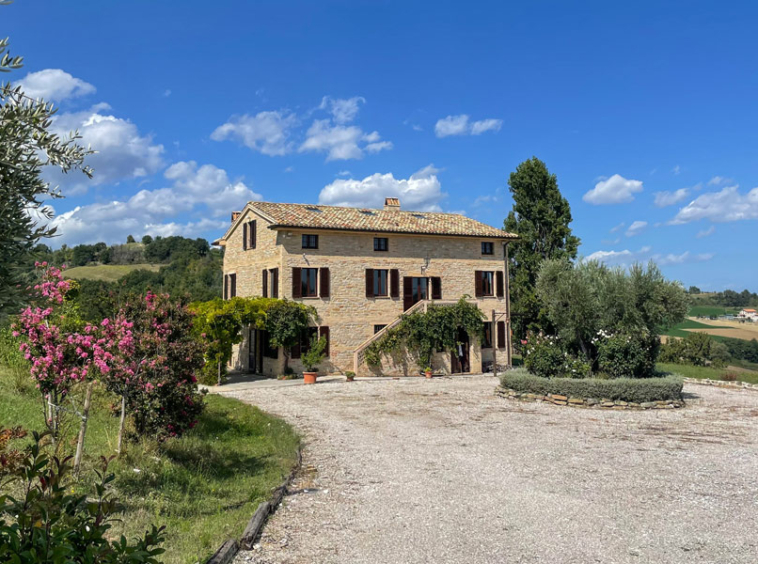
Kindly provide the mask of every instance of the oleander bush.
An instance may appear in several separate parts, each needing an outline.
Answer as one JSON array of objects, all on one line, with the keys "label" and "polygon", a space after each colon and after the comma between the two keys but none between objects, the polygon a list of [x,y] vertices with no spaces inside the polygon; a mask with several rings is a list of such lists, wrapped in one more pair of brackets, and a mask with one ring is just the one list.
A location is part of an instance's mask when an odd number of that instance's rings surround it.
[{"label": "oleander bush", "polygon": [[640,379],[632,378],[599,379],[595,378],[574,379],[570,378],[546,378],[529,374],[525,370],[518,369],[505,372],[501,377],[501,386],[522,393],[532,393],[540,395],[555,394],[569,397],[617,400],[639,403],[658,401],[681,400],[682,396],[683,380],[678,376],[657,377]]}]

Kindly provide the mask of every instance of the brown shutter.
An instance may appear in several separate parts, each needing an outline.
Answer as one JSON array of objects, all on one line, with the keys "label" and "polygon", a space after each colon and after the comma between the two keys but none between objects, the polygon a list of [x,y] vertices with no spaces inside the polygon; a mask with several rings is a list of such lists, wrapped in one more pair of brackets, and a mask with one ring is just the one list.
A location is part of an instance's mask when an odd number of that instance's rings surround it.
[{"label": "brown shutter", "polygon": [[497,344],[498,348],[506,348],[506,325],[504,321],[499,321],[497,324]]},{"label": "brown shutter", "polygon": [[320,282],[320,297],[325,298],[330,297],[330,273],[329,268],[319,268]]},{"label": "brown shutter", "polygon": [[272,289],[271,292],[271,298],[279,298],[279,269],[277,268],[271,270],[271,279],[272,277],[271,284]]},{"label": "brown shutter", "polygon": [[247,250],[248,248],[248,223],[243,223],[243,250]]},{"label": "brown shutter", "polygon": [[431,277],[431,296],[433,300],[437,300],[442,299],[441,277]]},{"label": "brown shutter", "polygon": [[301,268],[295,266],[292,270],[292,298],[301,298],[302,296],[301,272]]},{"label": "brown shutter", "polygon": [[319,329],[319,338],[324,337],[326,340],[326,346],[324,350],[324,353],[327,359],[330,355],[329,347],[330,345],[330,334],[328,326],[321,326]]},{"label": "brown shutter", "polygon": [[390,296],[393,298],[399,298],[400,294],[399,281],[399,269],[391,269],[390,272]]},{"label": "brown shutter", "polygon": [[268,297],[268,270],[264,269],[262,272],[262,297],[265,297],[264,298]]},{"label": "brown shutter", "polygon": [[404,311],[408,309],[413,305],[412,282],[412,277],[404,277],[403,282],[403,289]]},{"label": "brown shutter", "polygon": [[366,290],[366,298],[370,298],[374,297],[373,289],[374,287],[373,281],[374,277],[373,272],[374,274],[374,269],[366,269],[365,273],[366,279],[365,278]]},{"label": "brown shutter", "polygon": [[223,280],[223,299],[226,300],[228,299],[228,275],[224,275]]},{"label": "brown shutter", "polygon": [[248,229],[249,233],[250,243],[249,248],[255,249],[257,240],[257,220],[251,221]]},{"label": "brown shutter", "polygon": [[475,297],[482,297],[483,295],[482,272],[483,271],[475,271]]},{"label": "brown shutter", "polygon": [[237,279],[236,273],[230,275],[230,297],[236,297],[237,295],[236,282],[236,277]]},{"label": "brown shutter", "polygon": [[502,271],[496,271],[496,294],[498,298],[504,298],[504,279]]}]

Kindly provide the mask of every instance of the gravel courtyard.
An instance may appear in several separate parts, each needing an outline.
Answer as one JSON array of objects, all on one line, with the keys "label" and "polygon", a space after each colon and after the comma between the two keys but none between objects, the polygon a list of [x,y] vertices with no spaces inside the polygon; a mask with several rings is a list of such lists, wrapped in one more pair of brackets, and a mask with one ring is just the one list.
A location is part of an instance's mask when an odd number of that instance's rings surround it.
[{"label": "gravel courtyard", "polygon": [[510,401],[493,396],[496,380],[491,375],[445,379],[401,379],[252,389],[228,394],[284,417],[305,435],[303,467],[284,502],[266,526],[256,550],[239,553],[236,563],[630,563],[755,563],[758,559],[758,392],[727,390],[697,385],[686,385],[688,406],[682,410],[628,411],[598,411]]}]

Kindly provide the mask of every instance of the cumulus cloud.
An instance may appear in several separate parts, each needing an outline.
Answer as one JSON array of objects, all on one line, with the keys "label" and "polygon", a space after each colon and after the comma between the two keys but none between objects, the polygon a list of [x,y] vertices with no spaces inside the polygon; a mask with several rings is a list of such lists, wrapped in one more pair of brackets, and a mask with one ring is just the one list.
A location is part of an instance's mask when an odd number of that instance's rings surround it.
[{"label": "cumulus cloud", "polygon": [[353,125],[348,126],[339,124],[332,124],[328,118],[321,120],[315,120],[307,132],[306,139],[299,148],[298,152],[327,152],[327,161],[338,160],[361,159],[364,155],[364,151],[374,153],[392,148],[392,142],[382,141],[377,131],[365,134],[360,127]]},{"label": "cumulus cloud", "polygon": [[211,139],[216,141],[235,140],[253,150],[269,156],[280,156],[288,153],[291,149],[289,138],[292,130],[298,122],[296,115],[286,110],[279,111],[262,111],[255,115],[246,114],[232,117],[229,121],[216,128],[211,135]]},{"label": "cumulus cloud", "polygon": [[440,203],[446,195],[441,190],[441,185],[437,176],[438,170],[432,164],[412,174],[408,179],[397,179],[390,173],[384,174],[376,173],[361,180],[353,179],[338,179],[323,188],[319,195],[319,203],[326,205],[332,205],[354,207],[382,208],[385,197],[394,197],[399,198],[403,209],[421,211],[441,211]]},{"label": "cumulus cloud", "polygon": [[617,174],[615,174],[609,178],[598,182],[593,189],[584,194],[583,201],[596,205],[627,203],[634,200],[634,194],[643,191],[643,185],[642,181],[627,179]]},{"label": "cumulus cloud", "polygon": [[715,255],[711,253],[694,254],[688,251],[678,254],[653,254],[651,247],[645,246],[636,251],[627,249],[620,251],[598,251],[588,256],[583,260],[590,261],[595,260],[606,264],[610,266],[618,266],[627,267],[636,262],[646,262],[651,259],[661,266],[707,261],[712,259]]},{"label": "cumulus cloud", "polygon": [[113,184],[124,180],[145,177],[158,171],[163,165],[164,145],[154,143],[151,135],[142,135],[135,124],[126,119],[116,117],[110,113],[111,108],[108,104],[100,103],[85,111],[58,114],[54,119],[50,130],[64,137],[74,130],[78,130],[82,138],[80,143],[85,146],[89,145],[96,153],[87,157],[86,164],[94,169],[93,177],[90,181],[80,175],[63,174],[52,168],[46,172],[46,178],[54,184],[60,184],[69,195],[86,191],[88,185]]},{"label": "cumulus cloud", "polygon": [[681,254],[653,255],[653,260],[658,264],[662,266],[676,264],[681,264],[695,262],[702,262],[710,260],[716,255],[712,253],[693,254],[688,251]]},{"label": "cumulus cloud", "polygon": [[26,95],[32,98],[41,98],[47,101],[59,102],[93,93],[97,90],[94,86],[60,69],[45,69],[40,71],[27,74],[19,83]]},{"label": "cumulus cloud", "polygon": [[720,176],[714,176],[709,180],[708,185],[711,186],[717,186],[722,184],[726,184],[731,182],[733,181],[729,178],[722,177]]},{"label": "cumulus cloud", "polygon": [[346,99],[335,99],[329,96],[324,96],[318,109],[327,109],[332,115],[334,122],[340,124],[349,123],[353,121],[357,115],[361,104],[366,102],[365,98],[358,96]]},{"label": "cumulus cloud", "polygon": [[654,198],[654,203],[656,207],[665,207],[673,205],[680,202],[686,198],[689,192],[687,188],[683,188],[675,191],[664,191],[655,193]]},{"label": "cumulus cloud", "polygon": [[673,224],[682,224],[703,219],[707,219],[713,222],[730,222],[743,220],[758,219],[758,187],[754,188],[745,194],[740,193],[738,186],[724,187],[721,191],[702,194],[680,210],[671,222]]},{"label": "cumulus cloud", "polygon": [[631,237],[637,235],[643,231],[647,226],[649,222],[643,221],[634,221],[628,228],[625,233],[627,237]]},{"label": "cumulus cloud", "polygon": [[[59,236],[53,242],[69,244],[122,241],[129,233],[137,237],[145,234],[158,235],[198,235],[205,232],[223,229],[228,225],[228,219],[220,219],[232,209],[239,209],[250,200],[260,200],[261,196],[252,191],[241,181],[231,181],[224,170],[208,164],[199,167],[194,161],[175,163],[166,170],[165,177],[172,182],[170,186],[153,190],[142,190],[127,199],[81,206],[56,216],[51,223],[58,228]],[[183,223],[173,219],[180,215],[195,212],[210,216],[197,221]]]},{"label": "cumulus cloud", "polygon": [[490,118],[472,122],[470,122],[470,116],[466,114],[456,115],[457,116],[450,115],[437,121],[435,127],[435,133],[438,138],[450,136],[469,135],[479,135],[488,131],[499,131],[502,126],[502,120]]}]

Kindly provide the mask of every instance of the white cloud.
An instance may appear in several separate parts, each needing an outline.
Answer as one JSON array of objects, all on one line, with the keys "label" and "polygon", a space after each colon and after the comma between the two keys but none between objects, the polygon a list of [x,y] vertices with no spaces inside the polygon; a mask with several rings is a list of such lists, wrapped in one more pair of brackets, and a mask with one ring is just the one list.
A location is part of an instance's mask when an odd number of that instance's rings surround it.
[{"label": "white cloud", "polygon": [[683,188],[672,192],[670,191],[657,192],[654,196],[654,202],[657,207],[665,207],[673,205],[685,199],[689,192],[687,188]]},{"label": "white cloud", "polygon": [[350,123],[354,120],[358,113],[361,104],[366,102],[365,98],[358,96],[347,99],[335,99],[328,96],[324,96],[318,109],[328,109],[332,116],[335,123],[340,124]]},{"label": "white cloud", "polygon": [[60,69],[45,69],[40,71],[27,74],[19,83],[26,95],[32,98],[41,98],[47,101],[60,102],[67,99],[86,95],[96,92],[96,87]]},{"label": "white cloud", "polygon": [[710,260],[715,256],[713,253],[706,253],[694,255],[687,251],[678,255],[673,254],[661,255],[653,255],[652,259],[662,266],[676,264],[690,263],[693,262],[702,262]]},{"label": "white cloud", "polygon": [[233,117],[226,123],[216,128],[211,135],[211,139],[217,141],[230,140],[236,140],[251,149],[269,156],[281,156],[291,151],[291,144],[289,138],[292,130],[298,122],[296,115],[286,110],[279,111],[262,111],[255,115],[246,114]]},{"label": "white cloud", "polygon": [[136,125],[128,120],[116,117],[108,112],[111,107],[102,102],[85,111],[59,114],[54,118],[51,130],[64,137],[74,130],[78,130],[82,138],[79,143],[90,147],[98,153],[86,157],[85,163],[94,169],[93,177],[90,181],[80,175],[63,174],[51,168],[46,173],[46,178],[54,184],[60,184],[70,194],[80,193],[86,190],[88,185],[112,184],[128,179],[145,177],[158,171],[163,165],[163,145],[154,143],[151,136],[140,134]]},{"label": "white cloud", "polygon": [[464,135],[479,135],[488,131],[499,131],[502,126],[502,120],[490,118],[478,121],[470,122],[470,116],[465,114],[454,116],[450,115],[444,118],[438,120],[435,126],[435,133],[437,137],[441,138],[449,136]]},{"label": "white cloud", "polygon": [[626,226],[625,222],[622,222],[610,229],[610,233],[614,233],[619,231],[620,230]]},{"label": "white cloud", "polygon": [[671,222],[673,224],[681,224],[703,219],[707,219],[713,222],[728,222],[754,219],[758,219],[758,187],[751,190],[745,194],[740,194],[738,186],[724,187],[721,191],[702,194],[680,210]]},{"label": "white cloud", "polygon": [[446,195],[441,190],[441,184],[436,175],[439,171],[432,164],[412,174],[408,179],[397,179],[390,173],[384,174],[376,173],[361,180],[351,179],[338,179],[323,188],[319,195],[319,203],[329,205],[375,208],[382,208],[385,197],[396,197],[400,199],[402,208],[406,210],[427,211],[441,211],[440,203]]},{"label": "white cloud", "polygon": [[361,159],[364,155],[364,151],[373,153],[392,148],[392,143],[387,141],[380,141],[379,133],[375,131],[367,134],[358,126],[333,125],[329,119],[315,120],[307,132],[306,139],[299,148],[298,152],[327,152],[327,161],[338,160]]},{"label": "white cloud", "polygon": [[[198,235],[204,232],[220,230],[228,225],[228,219],[220,219],[234,209],[240,209],[249,200],[260,200],[261,196],[252,191],[242,181],[232,182],[225,171],[212,165],[199,166],[193,161],[175,163],[166,170],[165,177],[172,182],[171,186],[152,190],[142,190],[125,200],[79,206],[54,218],[51,224],[57,227],[60,235],[53,242],[70,244],[123,241],[128,234],[138,237],[146,234],[157,235]],[[179,215],[195,212],[210,216],[195,222],[180,223],[173,219]]]},{"label": "white cloud", "polygon": [[642,181],[627,179],[617,174],[615,174],[607,179],[599,181],[592,190],[588,191],[583,197],[583,201],[596,205],[626,203],[634,200],[633,194],[643,191],[643,185]]},{"label": "white cloud", "polygon": [[697,233],[697,238],[702,238],[707,237],[711,235],[715,232],[715,226],[712,225],[711,227],[705,230],[702,230]]},{"label": "white cloud", "polygon": [[646,262],[651,259],[661,266],[707,261],[712,259],[715,255],[711,253],[693,254],[688,251],[681,254],[651,254],[651,247],[646,246],[641,248],[637,251],[633,251],[628,249],[620,251],[598,251],[590,255],[584,260],[588,261],[595,260],[606,264],[610,266],[619,266],[626,267],[636,262]]},{"label": "white cloud", "polygon": [[732,179],[719,176],[714,176],[709,180],[708,185],[711,186],[716,186],[732,182]]},{"label": "white cloud", "polygon": [[634,221],[629,227],[624,234],[628,237],[636,236],[640,233],[648,226],[648,222],[644,221]]}]

